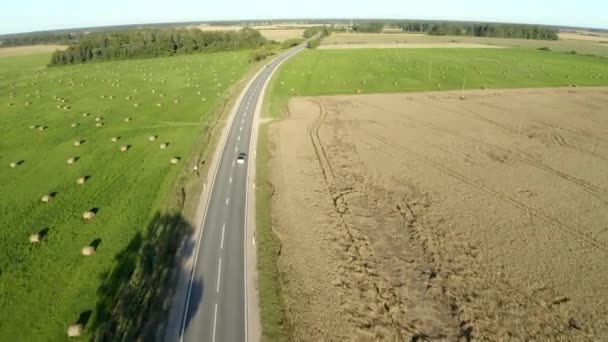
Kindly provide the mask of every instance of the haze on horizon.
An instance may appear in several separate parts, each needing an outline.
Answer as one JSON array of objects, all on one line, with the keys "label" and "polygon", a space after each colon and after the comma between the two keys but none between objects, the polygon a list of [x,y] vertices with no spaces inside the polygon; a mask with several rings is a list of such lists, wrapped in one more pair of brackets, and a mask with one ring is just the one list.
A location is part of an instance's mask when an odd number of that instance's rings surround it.
[{"label": "haze on horizon", "polygon": [[6,2],[0,15],[0,34],[100,26],[108,26],[153,23],[221,20],[274,19],[307,18],[313,19],[334,18],[360,18],[452,20],[537,24],[580,27],[608,29],[608,23],[605,19],[608,12],[608,1],[588,0],[561,2],[546,0],[533,1],[515,0],[499,3],[475,0],[464,0],[460,1],[440,0],[432,2],[406,2],[398,0],[386,0],[362,3],[340,0],[330,2],[318,0],[313,0],[297,4],[288,1],[268,0],[253,1],[239,0],[228,2],[199,2],[195,0],[155,1],[134,0],[126,1],[113,0],[93,2],[86,2],[71,0],[58,0],[51,2],[36,0]]}]

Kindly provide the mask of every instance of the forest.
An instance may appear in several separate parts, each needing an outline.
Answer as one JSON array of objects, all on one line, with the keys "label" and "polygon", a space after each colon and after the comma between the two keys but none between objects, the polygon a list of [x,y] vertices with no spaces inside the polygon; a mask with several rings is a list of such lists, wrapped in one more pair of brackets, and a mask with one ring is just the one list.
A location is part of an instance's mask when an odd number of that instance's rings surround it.
[{"label": "forest", "polygon": [[557,40],[558,38],[556,30],[549,27],[534,25],[512,24],[474,23],[457,23],[418,22],[407,22],[394,24],[399,27],[404,31],[427,33],[430,35],[443,36],[447,35],[452,36],[470,36],[483,37],[506,38],[537,39],[540,40]]},{"label": "forest", "polygon": [[258,48],[266,42],[265,38],[258,31],[248,28],[237,31],[203,31],[196,29],[151,29],[109,32],[97,32],[83,36],[80,40],[63,51],[56,51],[51,57],[50,65],[52,66],[84,63],[94,61],[117,60],[135,58],[141,58],[162,57],[200,52],[211,52]]},{"label": "forest", "polygon": [[52,44],[56,44],[67,45],[76,41],[83,34],[75,33],[57,33],[40,32],[36,33],[18,34],[3,38],[2,39],[1,47],[10,47],[31,45]]}]

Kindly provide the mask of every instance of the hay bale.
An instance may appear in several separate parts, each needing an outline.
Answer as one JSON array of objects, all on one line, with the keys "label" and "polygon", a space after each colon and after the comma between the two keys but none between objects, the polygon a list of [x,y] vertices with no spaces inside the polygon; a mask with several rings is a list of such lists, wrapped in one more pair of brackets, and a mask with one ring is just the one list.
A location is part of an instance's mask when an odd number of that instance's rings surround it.
[{"label": "hay bale", "polygon": [[160,107],[164,104],[160,103],[157,103],[156,106],[158,107]]},{"label": "hay bale", "polygon": [[132,120],[130,117],[128,117],[124,119],[124,122],[128,123],[129,122]]},{"label": "hay bale", "polygon": [[86,112],[82,114],[83,117],[87,117],[91,114],[87,112]]},{"label": "hay bale", "polygon": [[71,126],[73,128],[75,128],[79,126],[79,124],[77,123],[72,123]]},{"label": "hay bale", "polygon": [[174,101],[175,104],[179,103],[179,101],[180,100],[176,99]]},{"label": "hay bale", "polygon": [[8,165],[12,168],[16,168],[20,163],[17,161],[13,161],[15,162],[12,162]]},{"label": "hay bale", "polygon": [[96,122],[100,122],[104,119],[101,117],[96,117],[95,120]]},{"label": "hay bale", "polygon": [[81,185],[85,184],[86,180],[86,178],[84,175],[83,177],[79,177],[76,182],[77,184]]},{"label": "hay bale", "polygon": [[112,142],[116,142],[121,138],[119,137],[112,137],[111,140]]},{"label": "hay bale", "polygon": [[81,252],[83,256],[90,256],[94,255],[96,250],[94,246],[86,246],[82,248]]},{"label": "hay bale", "polygon": [[139,105],[140,104],[136,103],[135,102],[134,107],[139,107]]},{"label": "hay bale", "polygon": [[129,146],[128,145],[124,145],[120,147],[120,151],[122,152],[126,152],[129,148]]},{"label": "hay bale", "polygon": [[176,164],[178,163],[180,159],[177,157],[173,157],[170,162],[172,163],[170,164]]},{"label": "hay bale", "polygon": [[81,336],[84,330],[84,328],[82,324],[76,324],[70,326],[67,331],[68,337],[77,337]]},{"label": "hay bale", "polygon": [[153,136],[149,136],[148,139],[150,141],[154,141],[158,138],[157,137],[156,135],[151,135]]},{"label": "hay bale", "polygon": [[40,131],[42,131],[46,130],[47,127],[45,126],[37,126],[37,129]]},{"label": "hay bale", "polygon": [[161,144],[160,145],[160,149],[165,149],[169,146],[168,145],[167,143],[163,143]]},{"label": "hay bale", "polygon": [[357,94],[361,94],[362,92],[362,90],[361,89],[357,89],[356,92]]},{"label": "hay bale", "polygon": [[51,201],[52,199],[52,195],[50,194],[46,194],[42,196],[41,201],[45,203],[47,203]]},{"label": "hay bale", "polygon": [[68,165],[69,163],[70,165],[75,163],[76,162],[76,158],[70,158],[66,161]]},{"label": "hay bale", "polygon": [[72,144],[76,147],[80,146],[83,142],[82,140],[77,140]]},{"label": "hay bale", "polygon": [[96,127],[100,127],[104,126],[104,123],[102,122],[98,122],[97,124],[96,122]]},{"label": "hay bale", "polygon": [[30,235],[29,240],[29,242],[33,244],[38,243],[41,241],[41,235],[38,233]]},{"label": "hay bale", "polygon": [[30,131],[31,130],[34,130],[37,126],[38,125],[33,125],[29,126]]},{"label": "hay bale", "polygon": [[95,213],[91,211],[88,211],[83,213],[82,218],[87,221],[94,219],[96,216],[96,214]]}]

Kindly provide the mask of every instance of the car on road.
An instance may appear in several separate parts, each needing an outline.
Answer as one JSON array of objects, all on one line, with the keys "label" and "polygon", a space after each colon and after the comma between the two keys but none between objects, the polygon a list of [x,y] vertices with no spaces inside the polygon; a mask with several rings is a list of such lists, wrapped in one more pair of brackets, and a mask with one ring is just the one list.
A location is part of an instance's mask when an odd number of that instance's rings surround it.
[{"label": "car on road", "polygon": [[242,152],[238,154],[237,161],[238,164],[244,164],[245,162],[246,154]]}]

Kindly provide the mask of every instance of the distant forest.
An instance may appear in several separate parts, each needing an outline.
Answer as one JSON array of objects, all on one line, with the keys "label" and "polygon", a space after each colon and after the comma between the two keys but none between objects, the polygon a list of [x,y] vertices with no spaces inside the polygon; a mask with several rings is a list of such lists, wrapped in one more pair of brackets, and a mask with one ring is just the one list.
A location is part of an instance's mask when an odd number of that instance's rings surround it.
[{"label": "distant forest", "polygon": [[93,61],[119,60],[123,59],[160,57],[194,53],[199,52],[210,52],[257,48],[263,45],[266,41],[259,31],[247,28],[237,31],[203,31],[196,29],[152,29],[110,32],[101,32],[93,33],[83,36],[78,42],[64,51],[57,51],[52,55],[50,65],[54,66],[59,65],[78,64]]},{"label": "distant forest", "polygon": [[48,33],[41,32],[37,33],[21,34],[10,36],[12,37],[4,38],[3,37],[1,47],[10,47],[31,45],[54,44],[68,45],[72,43],[78,39],[83,34],[65,33]]},{"label": "distant forest", "polygon": [[[506,38],[536,39],[541,40],[558,40],[557,30],[549,27],[534,25],[510,24],[472,23],[440,22],[425,22],[406,21],[404,22],[393,22],[389,24],[406,32],[416,32],[439,36],[470,36],[483,37]],[[382,32],[385,26],[385,22],[368,22],[353,25],[353,32],[361,32],[378,33]]]}]

